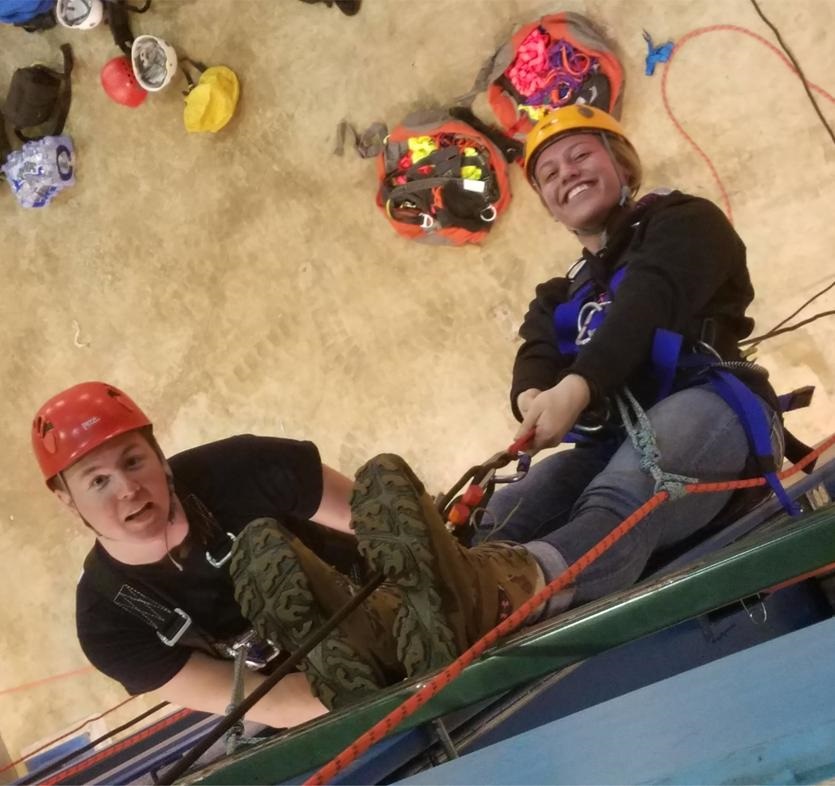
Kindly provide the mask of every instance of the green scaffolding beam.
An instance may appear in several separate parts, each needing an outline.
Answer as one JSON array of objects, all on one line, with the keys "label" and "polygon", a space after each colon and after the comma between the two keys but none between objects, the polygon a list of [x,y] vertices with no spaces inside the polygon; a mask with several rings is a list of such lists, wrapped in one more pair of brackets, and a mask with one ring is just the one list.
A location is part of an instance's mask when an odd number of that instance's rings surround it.
[{"label": "green scaffolding beam", "polygon": [[[592,656],[724,606],[835,562],[835,504],[792,520],[786,516],[764,531],[676,572],[643,583],[627,591],[575,609],[516,636],[483,657],[397,729],[403,731],[504,692]],[[299,776],[328,761],[413,693],[420,681],[394,685],[368,702],[331,714],[215,764],[181,782],[205,784],[278,784]]]}]

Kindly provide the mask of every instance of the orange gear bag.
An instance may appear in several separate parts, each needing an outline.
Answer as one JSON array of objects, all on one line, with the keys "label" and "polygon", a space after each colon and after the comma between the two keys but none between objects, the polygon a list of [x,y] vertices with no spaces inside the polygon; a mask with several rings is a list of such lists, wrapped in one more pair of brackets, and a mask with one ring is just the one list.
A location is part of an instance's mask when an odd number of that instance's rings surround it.
[{"label": "orange gear bag", "polygon": [[506,210],[511,198],[507,162],[501,150],[491,139],[462,120],[453,118],[447,111],[412,115],[389,133],[377,161],[378,181],[377,204],[397,232],[407,238],[439,245],[461,245],[483,241],[499,216]]},{"label": "orange gear bag", "polygon": [[473,91],[486,88],[488,101],[503,131],[518,139],[523,139],[537,121],[549,110],[572,103],[586,103],[600,108],[619,119],[625,78],[622,64],[593,22],[574,12],[562,12],[545,16],[516,30],[511,39],[498,49],[482,68]]}]

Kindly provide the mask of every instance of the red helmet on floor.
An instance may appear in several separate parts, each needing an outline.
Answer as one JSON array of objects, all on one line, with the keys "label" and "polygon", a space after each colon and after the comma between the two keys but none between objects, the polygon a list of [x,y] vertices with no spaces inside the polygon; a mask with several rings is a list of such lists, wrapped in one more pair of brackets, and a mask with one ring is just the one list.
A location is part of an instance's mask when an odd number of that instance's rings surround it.
[{"label": "red helmet on floor", "polygon": [[93,381],[79,384],[65,390],[50,399],[40,407],[32,423],[32,446],[43,475],[48,480],[66,469],[85,455],[114,437],[138,429],[151,426],[151,422],[138,406],[123,392],[111,385]]},{"label": "red helmet on floor", "polygon": [[101,83],[108,96],[117,103],[134,108],[143,103],[147,96],[147,91],[138,83],[129,59],[125,55],[111,59],[101,70]]}]

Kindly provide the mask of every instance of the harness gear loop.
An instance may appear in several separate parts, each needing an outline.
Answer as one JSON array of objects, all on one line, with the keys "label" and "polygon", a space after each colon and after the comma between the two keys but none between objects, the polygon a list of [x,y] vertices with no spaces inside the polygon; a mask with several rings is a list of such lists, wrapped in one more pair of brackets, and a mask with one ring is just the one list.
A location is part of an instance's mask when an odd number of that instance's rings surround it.
[{"label": "harness gear loop", "polygon": [[621,394],[614,395],[623,424],[634,446],[640,455],[640,468],[651,475],[655,481],[654,494],[664,490],[672,501],[682,497],[687,493],[685,484],[699,482],[696,478],[666,472],[658,465],[662,457],[657,445],[656,436],[651,423],[645,412],[629,389],[625,386]]}]

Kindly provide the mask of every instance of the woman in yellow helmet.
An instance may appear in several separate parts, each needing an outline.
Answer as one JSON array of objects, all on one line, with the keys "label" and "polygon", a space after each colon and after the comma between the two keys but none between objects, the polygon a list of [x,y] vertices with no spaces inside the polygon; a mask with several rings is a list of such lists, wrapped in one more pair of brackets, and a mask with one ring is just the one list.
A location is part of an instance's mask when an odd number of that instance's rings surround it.
[{"label": "woman in yellow helmet", "polygon": [[[726,480],[773,470],[782,458],[783,438],[776,397],[763,371],[743,361],[737,343],[750,334],[754,323],[745,313],[754,295],[747,267],[744,245],[719,208],[705,199],[674,191],[656,192],[634,201],[641,183],[641,161],[619,122],[602,110],[575,104],[546,115],[531,132],[526,143],[525,174],[551,216],[575,235],[582,246],[581,257],[564,273],[540,285],[519,332],[523,340],[514,365],[510,402],[523,434],[535,428],[535,451],[577,439],[576,448],[555,454],[536,464],[526,480],[495,495],[485,526],[508,520],[498,537],[525,542],[542,567],[546,579],[553,578],[655,492],[660,472],[706,480]],[[641,576],[652,553],[681,543],[713,520],[730,498],[728,493],[683,497],[660,509],[579,577],[576,586],[556,603],[561,607],[586,601],[631,584]],[[617,401],[631,397],[647,413],[657,446],[655,469],[645,450],[642,456],[627,436]],[[740,382],[748,416],[739,417],[724,386]],[[719,360],[735,364],[716,367],[734,378],[715,385],[705,363]],[[688,373],[681,362],[699,367]]]}]

